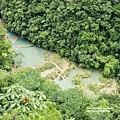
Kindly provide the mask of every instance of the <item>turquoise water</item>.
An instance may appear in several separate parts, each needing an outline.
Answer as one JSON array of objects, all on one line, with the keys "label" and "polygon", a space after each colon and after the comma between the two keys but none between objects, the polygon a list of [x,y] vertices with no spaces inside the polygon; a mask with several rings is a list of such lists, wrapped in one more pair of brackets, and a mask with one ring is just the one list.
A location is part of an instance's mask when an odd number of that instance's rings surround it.
[{"label": "turquoise water", "polygon": [[33,67],[41,64],[45,61],[44,54],[44,50],[42,49],[40,49],[36,47],[29,47],[27,48],[19,48],[15,50],[17,53],[22,53],[23,54],[22,61],[23,61],[20,67],[24,68],[27,67]]},{"label": "turquoise water", "polygon": [[[14,49],[16,53],[22,53],[23,57],[22,58],[22,62],[20,66],[22,68],[29,67],[33,67],[41,64],[45,61],[44,54],[44,49],[37,47],[32,45],[31,42],[25,39],[20,38],[16,41],[12,42],[13,49]],[[8,32],[8,38],[10,38],[10,39],[17,36],[17,35],[11,32]]]},{"label": "turquoise water", "polygon": [[79,68],[74,68],[76,69],[72,69],[70,72],[68,77],[64,80],[60,80],[55,82],[55,84],[57,84],[64,90],[70,88],[75,88],[76,86],[72,81],[73,77],[76,75],[80,73],[79,70]]},{"label": "turquoise water", "polygon": [[100,83],[99,79],[101,75],[100,76],[99,72],[94,70],[92,73],[90,78],[82,78],[82,80],[85,86],[88,86],[90,84],[96,84]]},{"label": "turquoise water", "polygon": [[[22,61],[23,61],[20,66],[20,68],[31,67],[33,67],[41,64],[44,63],[45,60],[44,53],[45,50],[41,48],[34,46],[33,45],[30,41],[25,39],[20,38],[16,41],[12,42],[12,45],[14,49],[16,52],[17,53],[21,53],[23,54]],[[71,70],[68,77],[64,80],[56,81],[55,84],[57,84],[64,90],[70,88],[75,88],[76,86],[72,81],[73,77],[77,74],[81,74],[81,73],[80,69],[76,67],[76,68]],[[90,78],[83,78],[82,80],[84,85],[87,86],[92,83],[100,83],[99,79],[100,77],[100,75],[98,71],[93,71]],[[8,38],[10,39],[16,36],[17,36],[17,35],[11,32],[8,32]],[[87,73],[87,70],[86,71]]]},{"label": "turquoise water", "polygon": [[8,34],[8,39],[10,39],[18,35],[14,33],[9,31]]},{"label": "turquoise water", "polygon": [[55,84],[58,84],[63,90],[71,88],[75,88],[76,86],[71,80],[69,77],[64,80],[60,80],[55,82]]},{"label": "turquoise water", "polygon": [[[13,42],[12,45],[14,46],[27,45],[32,45],[30,41],[26,40],[27,39],[18,38],[18,40]],[[14,36],[13,35],[13,37],[14,37]]]}]

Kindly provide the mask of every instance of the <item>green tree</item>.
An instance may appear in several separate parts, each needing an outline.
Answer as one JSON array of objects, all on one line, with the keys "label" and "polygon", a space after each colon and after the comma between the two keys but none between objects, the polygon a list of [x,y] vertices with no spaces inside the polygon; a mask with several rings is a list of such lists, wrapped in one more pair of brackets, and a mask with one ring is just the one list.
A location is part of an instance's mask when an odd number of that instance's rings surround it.
[{"label": "green tree", "polygon": [[90,120],[88,114],[87,116],[86,108],[89,104],[89,99],[87,99],[87,98],[82,91],[83,90],[81,90],[77,88],[73,88],[75,89],[71,89],[59,92],[59,95],[58,93],[55,97],[54,95],[53,101],[56,102],[57,108],[62,114],[64,119],[67,119],[73,117],[71,118],[75,118],[75,120],[81,120],[85,119],[86,120]]},{"label": "green tree", "polygon": [[15,54],[12,48],[10,41],[5,39],[6,33],[6,29],[5,29],[1,27],[0,28],[0,69],[7,69],[7,70],[11,69],[14,61]]},{"label": "green tree", "polygon": [[42,92],[38,91],[30,91],[21,86],[17,85],[13,85],[9,87],[5,87],[3,88],[5,92],[1,93],[0,96],[0,104],[3,109],[3,110],[7,111],[11,111],[12,109],[17,108],[21,109],[23,113],[26,112],[26,113],[29,112],[39,109],[37,110],[43,110],[41,109],[48,107],[45,104],[46,97]]}]

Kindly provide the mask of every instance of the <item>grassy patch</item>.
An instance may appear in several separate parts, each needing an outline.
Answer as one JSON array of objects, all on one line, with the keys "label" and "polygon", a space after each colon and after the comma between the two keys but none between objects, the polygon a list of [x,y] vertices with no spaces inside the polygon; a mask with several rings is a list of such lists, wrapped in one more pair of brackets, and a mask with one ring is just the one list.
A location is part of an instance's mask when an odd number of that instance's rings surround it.
[{"label": "grassy patch", "polygon": [[89,90],[93,91],[94,93],[98,93],[100,89],[98,85],[96,84],[89,84],[88,86]]},{"label": "grassy patch", "polygon": [[105,83],[103,84],[107,85],[111,86],[113,80],[102,77],[99,78],[101,79],[99,79],[101,83]]},{"label": "grassy patch", "polygon": [[48,69],[51,69],[55,67],[55,65],[50,62],[46,62],[46,63],[39,67],[38,69],[42,72]]},{"label": "grassy patch", "polygon": [[54,78],[52,74],[48,74],[45,78],[47,79],[54,80]]}]

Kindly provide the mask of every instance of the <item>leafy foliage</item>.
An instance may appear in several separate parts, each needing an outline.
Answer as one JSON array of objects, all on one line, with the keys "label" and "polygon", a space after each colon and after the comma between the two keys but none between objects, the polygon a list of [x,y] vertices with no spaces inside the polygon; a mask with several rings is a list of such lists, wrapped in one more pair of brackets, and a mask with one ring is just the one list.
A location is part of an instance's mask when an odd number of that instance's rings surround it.
[{"label": "leafy foliage", "polygon": [[[58,86],[53,84],[53,82],[49,81],[46,80],[40,77],[40,72],[39,70],[35,70],[31,68],[25,68],[27,69],[17,70],[17,71],[12,73],[8,73],[5,71],[1,70],[0,73],[1,92],[0,97],[0,113],[2,113],[4,114],[0,116],[0,120],[4,120],[2,119],[8,120],[12,120],[14,119],[19,120],[23,119],[24,120],[62,120],[62,116],[58,110],[56,109],[56,105],[53,103],[45,100],[46,98],[46,97],[43,93],[44,93],[47,95],[48,99],[56,93],[56,92],[61,90]],[[42,94],[40,91],[43,91]],[[15,85],[18,84],[20,85]],[[45,108],[47,109],[42,109]],[[9,115],[9,119],[8,117]]]},{"label": "leafy foliage", "polygon": [[0,120],[14,120],[12,119],[18,120],[22,120],[20,119],[25,120],[49,120],[47,119],[52,120],[62,120],[62,115],[60,113],[55,107],[53,103],[47,103],[47,107],[48,105],[47,109],[43,109],[40,113],[40,111],[29,112],[28,114],[24,113],[22,113],[20,109],[14,109],[9,113],[5,112],[1,117],[0,115]]},{"label": "leafy foliage", "polygon": [[82,85],[83,84],[81,78],[86,77],[88,77],[84,75],[80,75],[78,74],[74,76],[72,80],[76,85]]},{"label": "leafy foliage", "polygon": [[50,62],[47,62],[45,63],[41,66],[39,68],[40,71],[42,72],[48,69],[51,69],[55,67],[55,65]]},{"label": "leafy foliage", "polygon": [[[23,69],[17,70],[16,71],[10,74],[5,71],[2,71],[1,69],[0,74],[0,82],[1,88],[4,87],[11,86],[9,85],[17,84],[24,87],[29,90],[31,91],[40,90],[38,91],[43,91],[47,98],[49,99],[53,98],[54,95],[58,94],[61,90],[61,88],[57,85],[54,84],[53,81],[51,81],[47,79],[45,79],[41,77],[39,69],[27,68]],[[3,91],[2,89],[1,91]]]},{"label": "leafy foliage", "polygon": [[6,29],[1,27],[0,25],[0,69],[7,69],[7,70],[11,69],[12,66],[14,61],[15,54],[12,48],[10,41],[6,40],[5,37],[6,33]]},{"label": "leafy foliage", "polygon": [[[6,71],[2,70],[0,72],[1,89],[0,100],[0,113],[2,113],[2,115],[0,115],[0,120],[12,120],[14,119],[19,120],[23,119],[24,120],[70,120],[75,118],[75,120],[102,120],[100,119],[109,120],[119,120],[120,109],[118,108],[120,107],[119,103],[120,99],[119,95],[109,95],[105,94],[101,95],[97,98],[88,98],[83,91],[77,88],[65,90],[63,91],[56,85],[52,82],[48,80],[43,79],[40,75],[40,71],[37,69],[28,68],[20,70],[19,70],[13,73],[7,73]],[[109,112],[88,112],[87,110],[88,106],[90,108],[101,108],[104,110],[110,107],[114,108],[108,113]],[[42,105],[42,107],[47,107],[46,109],[42,109],[42,111],[41,112],[38,106],[37,107],[38,102],[36,101],[39,101],[39,105]],[[44,100],[45,96],[49,99],[49,101]],[[38,100],[40,96],[41,98],[42,99]],[[39,91],[43,91],[42,93]],[[15,85],[18,84],[18,86]],[[45,104],[46,106],[43,105]]]},{"label": "leafy foliage", "polygon": [[96,84],[90,84],[89,83],[88,88],[95,93],[98,93],[99,91],[99,86]]},{"label": "leafy foliage", "polygon": [[0,91],[1,93],[1,88],[4,87],[11,85],[13,83],[10,78],[10,74],[6,71],[4,70],[0,70]]},{"label": "leafy foliage", "polygon": [[115,120],[119,120],[120,118],[120,95],[114,94],[116,95],[112,94],[103,94],[99,96],[101,97],[97,98],[100,100],[104,98],[105,99],[109,102],[109,106],[113,108],[111,111],[111,113],[113,117],[112,119]]},{"label": "leafy foliage", "polygon": [[27,89],[34,91],[35,90],[43,91],[47,98],[50,99],[54,94],[60,92],[58,91],[62,91],[61,90],[59,86],[54,84],[52,81],[45,79],[41,77],[39,69],[27,68],[23,69],[17,71],[12,74],[11,75],[11,81],[14,81],[14,84],[18,84],[26,88]]},{"label": "leafy foliage", "polygon": [[33,111],[38,109],[41,110],[44,108],[46,108],[46,106],[44,102],[43,102],[46,98],[46,96],[40,92],[38,91],[30,91],[21,86],[17,85],[16,86],[12,86],[4,88],[3,89],[7,92],[0,94],[0,96],[1,106],[5,109],[3,110],[10,111],[15,108],[21,108],[23,112],[28,112]]},{"label": "leafy foliage", "polygon": [[43,109],[41,112],[41,116],[44,116],[44,119],[47,120],[63,120],[62,117],[61,113],[59,113],[61,112],[56,109],[56,105],[53,103],[48,103],[47,106],[48,106],[47,109]]},{"label": "leafy foliage", "polygon": [[[110,119],[114,120],[113,117],[112,113],[110,112],[112,108],[110,107],[110,103],[107,101],[109,100],[107,100],[103,98],[101,99],[95,99],[91,100],[91,103],[89,107],[87,107],[92,109],[87,109],[91,111],[88,112],[88,116],[89,116],[91,120],[102,120],[100,119],[107,120],[112,120]],[[95,111],[92,111],[93,110]]]},{"label": "leafy foliage", "polygon": [[84,67],[91,68],[98,68],[102,69],[103,73],[106,77],[120,77],[120,64],[119,60],[120,48],[120,41],[119,43],[120,35],[120,23],[119,19],[120,13],[120,3],[115,0],[95,0],[97,1],[89,0],[71,0],[63,1],[59,0],[53,1],[54,0],[45,1],[31,0],[33,1],[19,0],[1,0],[1,5],[0,5],[2,17],[7,23],[7,28],[10,30],[15,32],[19,34],[23,37],[28,39],[39,46],[50,50],[55,51],[61,55],[68,58]]},{"label": "leafy foliage", "polygon": [[87,115],[86,108],[89,104],[89,100],[80,89],[74,88],[76,89],[71,89],[60,92],[55,97],[54,95],[53,101],[56,102],[57,106],[57,109],[60,110],[62,114],[64,119],[67,119],[71,117],[76,119],[74,120],[81,120],[85,119],[86,120],[90,120],[88,116]]},{"label": "leafy foliage", "polygon": [[40,72],[38,70],[34,70],[31,68],[24,68],[26,69],[17,70],[12,74],[11,75],[11,80],[14,81],[14,84],[18,84],[26,88],[26,89],[33,90],[31,91],[36,90],[40,87],[40,84],[41,86],[44,81],[45,83],[45,81],[42,77],[41,79]]}]

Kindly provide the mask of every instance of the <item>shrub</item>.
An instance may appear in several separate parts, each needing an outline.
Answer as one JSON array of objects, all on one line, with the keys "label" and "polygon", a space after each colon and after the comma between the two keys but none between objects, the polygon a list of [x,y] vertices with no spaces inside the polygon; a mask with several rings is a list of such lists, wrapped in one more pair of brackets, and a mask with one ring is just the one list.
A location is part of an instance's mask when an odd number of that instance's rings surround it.
[{"label": "shrub", "polygon": [[18,84],[26,88],[27,89],[31,90],[35,90],[39,89],[40,85],[44,82],[46,81],[42,78],[41,79],[40,72],[37,70],[32,69],[34,68],[24,68],[26,69],[21,69],[16,71],[12,74],[11,75],[12,82],[13,80],[15,84]]},{"label": "shrub", "polygon": [[22,120],[20,119],[25,120],[63,120],[62,117],[62,115],[60,113],[55,107],[53,103],[48,103],[47,106],[48,106],[47,109],[45,109],[40,112],[41,111],[35,111],[27,113],[29,114],[23,113],[22,113],[20,109],[14,109],[9,113],[5,112],[4,114],[0,116],[0,120],[14,120],[12,119],[18,120]]},{"label": "shrub", "polygon": [[48,99],[53,95],[54,95],[54,93],[61,90],[59,86],[54,84],[52,81],[47,79],[47,78],[45,79],[41,77],[40,72],[38,69],[28,68],[24,68],[26,69],[22,69],[17,71],[12,74],[11,75],[11,80],[14,81],[14,84],[19,84],[21,86],[25,87],[25,88],[33,91],[36,90],[43,91],[46,96]]},{"label": "shrub", "polygon": [[120,108],[119,110],[120,106],[120,101],[119,103],[120,99],[120,95],[118,94],[101,94],[98,99],[98,100],[102,100],[103,98],[107,100],[109,103],[109,107],[113,108],[114,109],[110,110],[110,112],[112,115],[112,120],[119,120],[120,118]]},{"label": "shrub", "polygon": [[10,41],[5,39],[6,31],[6,29],[5,29],[0,26],[0,69],[4,69],[9,70],[11,69],[14,61],[15,54],[12,48]]},{"label": "shrub", "polygon": [[99,86],[96,84],[89,84],[88,88],[95,93],[98,93],[99,91]]},{"label": "shrub", "polygon": [[45,63],[41,66],[38,68],[41,72],[45,71],[45,70],[54,68],[56,66],[50,62],[47,62]]},{"label": "shrub", "polygon": [[4,110],[9,112],[10,111],[15,108],[17,108],[21,109],[23,113],[26,112],[26,113],[29,112],[36,110],[43,110],[41,109],[48,107],[45,104],[44,100],[46,100],[46,97],[42,92],[38,91],[30,91],[21,86],[17,85],[11,85],[13,86],[2,88],[7,92],[5,92],[1,94],[0,95],[0,104]]},{"label": "shrub", "polygon": [[1,89],[2,87],[6,87],[12,84],[13,82],[10,76],[10,73],[6,72],[8,71],[2,70],[0,68],[0,93],[2,90]]},{"label": "shrub", "polygon": [[62,113],[63,117],[65,120],[71,117],[71,118],[75,118],[75,120],[81,120],[85,119],[86,120],[90,120],[88,116],[87,117],[86,108],[89,104],[89,100],[80,89],[76,88],[72,89],[70,89],[62,91],[57,94],[55,95],[57,96],[52,97],[54,98],[50,100],[54,100],[52,101],[56,102],[57,108]]}]

